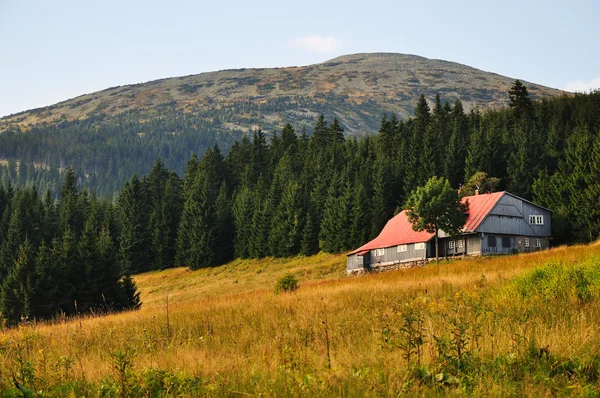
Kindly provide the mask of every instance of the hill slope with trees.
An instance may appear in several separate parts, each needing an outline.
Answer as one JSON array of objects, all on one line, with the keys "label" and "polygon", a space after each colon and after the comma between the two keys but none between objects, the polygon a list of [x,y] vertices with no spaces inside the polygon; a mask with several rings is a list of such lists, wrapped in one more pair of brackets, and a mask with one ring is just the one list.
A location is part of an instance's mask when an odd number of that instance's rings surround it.
[{"label": "hill slope with trees", "polygon": [[[509,105],[507,92],[513,79],[455,63],[410,55],[375,53],[343,56],[320,64],[301,67],[262,69],[244,69],[215,72],[113,88],[83,96],[48,107],[25,112],[0,119],[0,166],[6,167],[2,173],[8,179],[21,185],[35,183],[42,192],[47,188],[57,193],[62,182],[61,172],[70,167],[76,170],[82,185],[101,195],[112,197],[134,173],[141,175],[147,174],[158,156],[171,169],[182,175],[185,169],[185,162],[193,152],[202,155],[217,142],[225,154],[234,142],[245,135],[251,138],[254,131],[262,129],[269,139],[288,123],[298,132],[312,134],[315,119],[322,113],[329,122],[335,117],[344,128],[344,136],[362,136],[377,131],[383,113],[394,114],[402,121],[413,115],[421,93],[430,107],[435,106],[435,95],[452,104],[461,99],[463,110],[496,108]],[[560,91],[526,82],[533,100],[560,95]]]},{"label": "hill slope with trees", "polygon": [[[346,139],[338,119],[328,122],[323,115],[317,118],[312,135],[298,134],[289,123],[269,141],[261,130],[232,144],[226,156],[216,144],[201,157],[192,154],[181,177],[158,159],[147,176],[129,178],[112,202],[78,188],[76,174],[69,168],[57,202],[49,190],[42,196],[35,187],[15,189],[10,183],[0,184],[0,311],[10,324],[24,317],[46,318],[61,311],[68,314],[91,310],[113,310],[136,306],[135,289],[127,275],[179,266],[195,269],[220,265],[237,258],[249,258],[309,256],[320,252],[341,253],[354,249],[377,235],[389,219],[406,204],[411,194],[433,177],[444,177],[454,189],[469,193],[475,184],[484,190],[505,190],[553,209],[554,242],[589,242],[600,237],[600,122],[600,92],[533,102],[522,82],[516,81],[509,92],[510,101],[508,109],[465,112],[461,102],[443,103],[438,97],[432,110],[423,95],[417,103],[415,117],[402,122],[393,116],[382,118],[378,134]],[[60,294],[52,297],[53,287],[61,285]]]}]

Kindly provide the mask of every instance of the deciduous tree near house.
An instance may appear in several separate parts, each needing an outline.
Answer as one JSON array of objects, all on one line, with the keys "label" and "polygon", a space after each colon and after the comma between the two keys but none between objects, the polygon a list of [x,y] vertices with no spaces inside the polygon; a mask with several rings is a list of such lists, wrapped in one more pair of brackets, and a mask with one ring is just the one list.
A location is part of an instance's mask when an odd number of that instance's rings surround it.
[{"label": "deciduous tree near house", "polygon": [[432,177],[427,182],[425,186],[417,188],[408,199],[404,208],[409,220],[413,225],[414,231],[426,231],[430,233],[435,233],[436,257],[436,264],[439,264],[439,252],[438,239],[439,231],[442,230],[446,233],[451,235],[459,232],[466,222],[466,215],[468,211],[468,202],[463,205],[457,191],[451,187],[449,181],[442,177]]}]

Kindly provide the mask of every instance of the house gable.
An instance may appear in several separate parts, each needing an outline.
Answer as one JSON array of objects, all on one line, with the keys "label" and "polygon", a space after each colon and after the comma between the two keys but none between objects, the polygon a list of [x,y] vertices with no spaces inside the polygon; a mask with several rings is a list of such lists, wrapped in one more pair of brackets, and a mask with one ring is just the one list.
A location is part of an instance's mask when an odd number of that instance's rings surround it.
[{"label": "house gable", "polygon": [[[475,230],[477,232],[493,234],[500,234],[524,236],[534,236],[547,237],[551,236],[551,211],[549,210],[506,192],[500,199],[478,226]],[[530,216],[542,216],[543,224],[530,223]]]}]

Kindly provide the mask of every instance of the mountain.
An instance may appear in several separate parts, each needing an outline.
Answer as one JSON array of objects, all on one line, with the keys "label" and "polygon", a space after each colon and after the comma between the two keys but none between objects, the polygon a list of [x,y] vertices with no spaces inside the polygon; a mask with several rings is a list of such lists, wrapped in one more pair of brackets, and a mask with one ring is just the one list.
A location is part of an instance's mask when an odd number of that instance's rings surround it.
[{"label": "mountain", "polygon": [[[431,101],[438,93],[442,100],[452,103],[457,99],[461,99],[466,108],[477,107],[482,109],[506,105],[508,101],[507,91],[515,79],[452,62],[411,55],[388,53],[372,53],[342,56],[320,64],[297,67],[226,70],[158,80],[145,83],[110,88],[102,91],[77,97],[51,106],[23,112],[0,119],[0,130],[16,125],[27,128],[42,123],[83,120],[100,116],[105,118],[124,114],[135,115],[141,121],[160,116],[165,110],[182,112],[210,122],[210,127],[216,131],[244,133],[259,128],[268,131],[280,128],[287,121],[298,127],[305,124],[311,127],[317,115],[337,116],[345,127],[347,134],[354,135],[377,130],[383,112],[395,113],[402,118],[412,115],[418,97],[422,94]],[[535,98],[559,95],[561,91],[525,81],[531,95]]]},{"label": "mountain", "polygon": [[[160,157],[167,167],[183,176],[187,161],[194,152],[201,156],[217,143],[222,153],[226,153],[235,141],[260,128],[268,135],[280,130],[287,121],[299,132],[306,128],[309,135],[320,113],[330,123],[335,116],[339,119],[347,135],[359,136],[378,132],[383,113],[394,113],[403,119],[410,116],[422,93],[431,103],[439,93],[442,101],[453,102],[460,98],[465,109],[500,107],[507,104],[509,87],[514,83],[513,79],[455,63],[409,55],[380,53],[348,55],[315,65],[285,68],[228,70],[112,88],[82,96],[47,107],[23,112],[0,119],[0,183],[11,181],[19,185],[36,184],[42,193],[47,189],[57,193],[67,167],[74,167],[82,186],[104,196],[111,196],[122,188],[125,181],[135,174],[146,175],[156,160]],[[533,98],[561,95],[561,91],[525,82]]]}]

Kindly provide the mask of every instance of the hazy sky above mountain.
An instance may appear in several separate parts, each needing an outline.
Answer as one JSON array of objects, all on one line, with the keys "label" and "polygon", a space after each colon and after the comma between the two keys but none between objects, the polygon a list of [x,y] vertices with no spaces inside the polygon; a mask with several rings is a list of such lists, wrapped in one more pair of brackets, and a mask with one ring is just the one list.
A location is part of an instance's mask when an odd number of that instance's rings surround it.
[{"label": "hazy sky above mountain", "polygon": [[293,4],[281,1],[202,1],[106,0],[95,2],[68,0],[0,0],[0,116],[55,103],[79,95],[114,86],[223,69],[304,65],[322,62],[339,55],[362,52],[399,52],[458,62],[484,70],[561,89],[584,91],[600,87],[600,54],[598,50],[600,1],[512,1],[494,2],[472,1],[370,1],[354,7],[349,1],[319,1],[307,0]]}]

